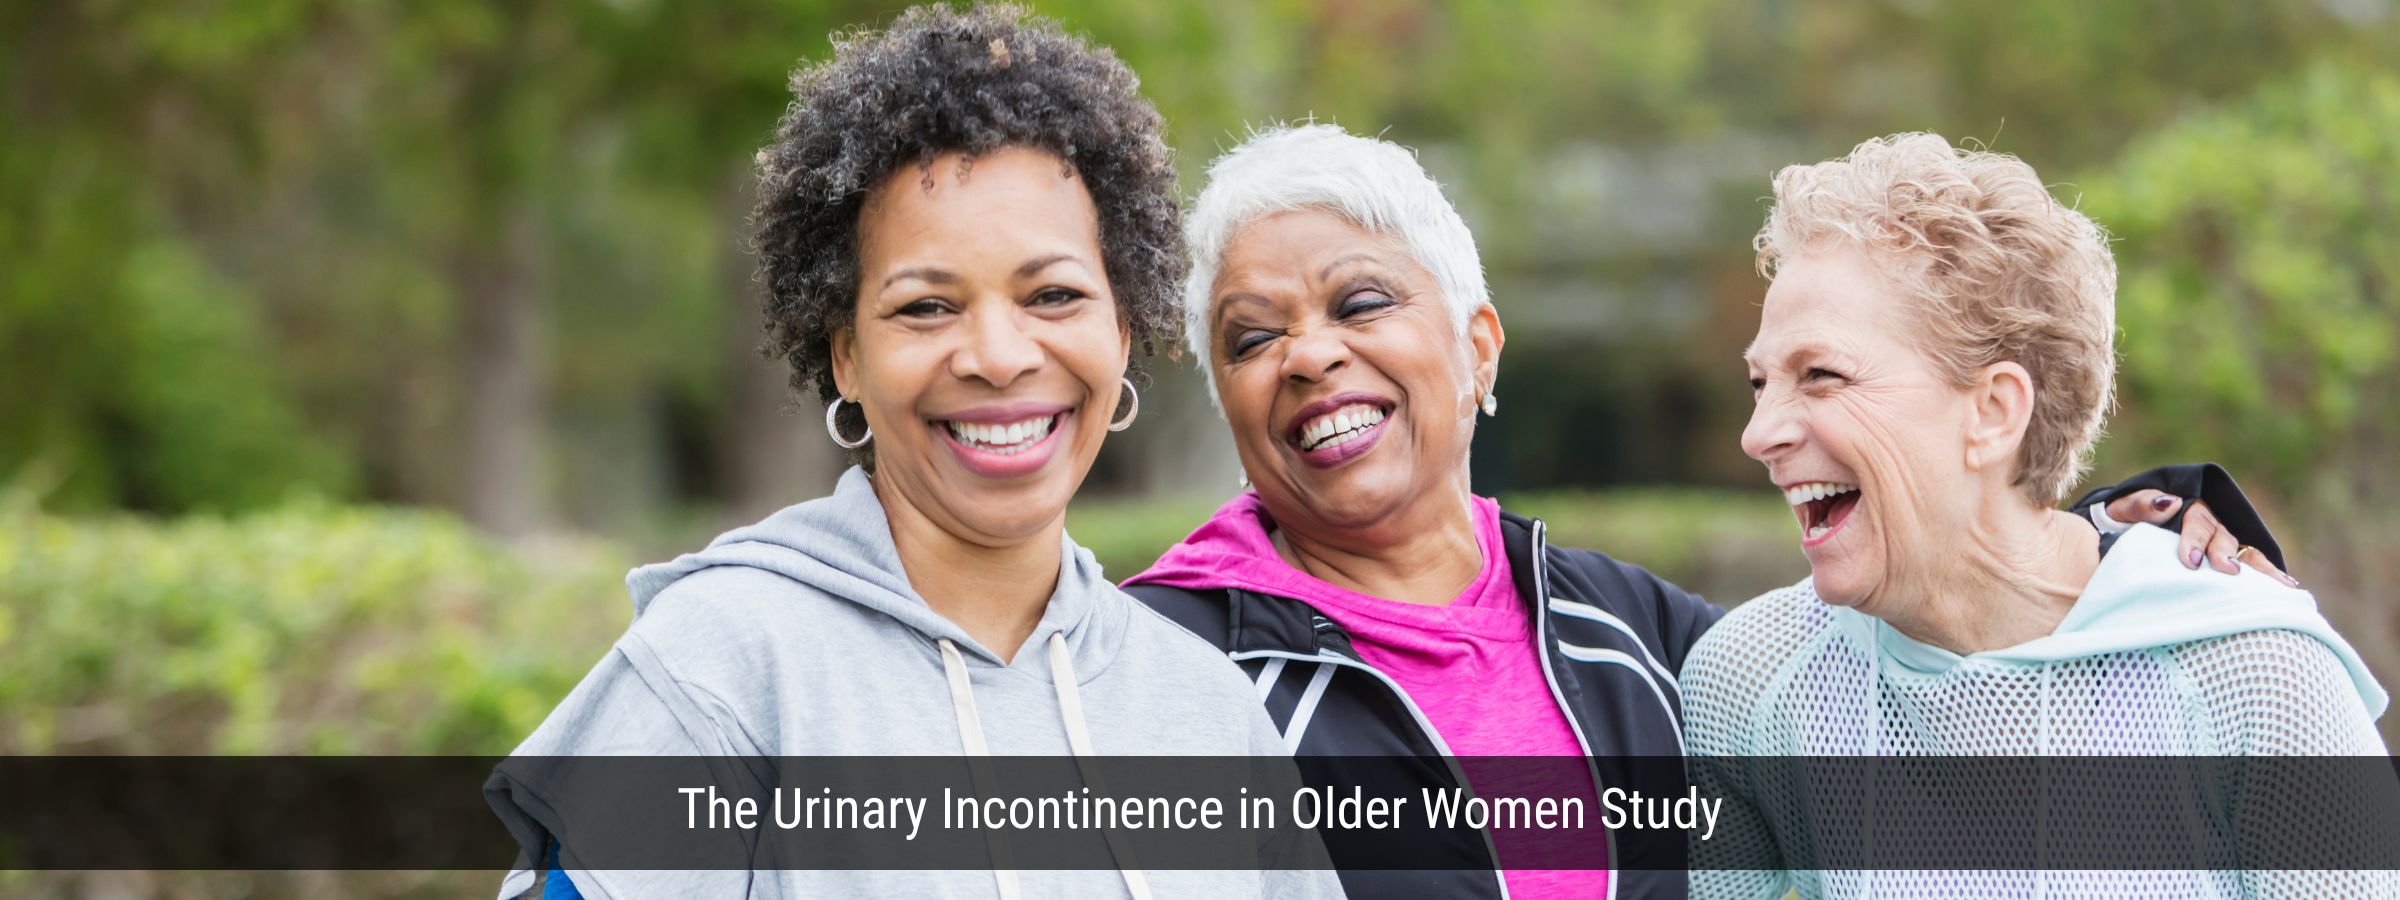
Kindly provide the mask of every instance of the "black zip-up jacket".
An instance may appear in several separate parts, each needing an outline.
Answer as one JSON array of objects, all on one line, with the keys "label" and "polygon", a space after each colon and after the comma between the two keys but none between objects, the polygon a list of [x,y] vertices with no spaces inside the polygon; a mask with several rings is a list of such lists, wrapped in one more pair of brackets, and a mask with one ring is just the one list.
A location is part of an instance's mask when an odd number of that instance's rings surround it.
[{"label": "black zip-up jacket", "polygon": [[[1681,702],[1676,678],[1688,650],[1725,611],[1645,570],[1591,550],[1549,547],[1542,522],[1502,511],[1500,525],[1518,596],[1530,605],[1545,679],[1592,765],[1596,791],[1637,777],[1622,770],[1628,757],[1681,756]],[[1131,584],[1125,591],[1225,651],[1260,685],[1265,704],[1312,784],[1356,784],[1363,779],[1344,775],[1342,757],[1408,757],[1430,761],[1450,755],[1437,732],[1393,681],[1361,660],[1344,629],[1302,601],[1233,587],[1193,590],[1154,584]],[[1456,867],[1434,870],[1342,869],[1341,879],[1349,896],[1365,898],[1495,898],[1507,895],[1488,844],[1462,839],[1449,844]],[[2276,546],[2246,499],[2214,463],[2157,468],[2077,500],[2076,512],[2144,487],[2205,500],[2242,542],[2265,548]],[[1618,870],[1610,873],[1614,898],[1683,898],[1689,893],[1684,871]],[[1456,771],[1426,764],[1412,769],[1427,788],[1458,788]]]},{"label": "black zip-up jacket", "polygon": [[[1680,756],[1680,699],[1675,677],[1687,650],[1724,611],[1646,571],[1590,550],[1549,548],[1541,522],[1502,512],[1501,528],[1519,598],[1544,598],[1532,612],[1543,673],[1593,767],[1597,786],[1625,782],[1627,774],[1610,770],[1619,757]],[[1294,729],[1304,774],[1314,783],[1356,783],[1338,773],[1312,769],[1311,757],[1412,757],[1429,760],[1449,755],[1441,738],[1394,682],[1359,659],[1345,631],[1302,601],[1233,588],[1196,591],[1153,584],[1135,584],[1127,592],[1224,650],[1259,683],[1270,714],[1291,744]],[[1458,868],[1428,871],[1343,869],[1344,888],[1353,897],[1475,898],[1505,896],[1487,845],[1456,844]],[[1614,895],[1620,898],[1684,897],[1684,872],[1613,872]],[[1422,771],[1429,787],[1457,787],[1453,773],[1429,766]]]}]

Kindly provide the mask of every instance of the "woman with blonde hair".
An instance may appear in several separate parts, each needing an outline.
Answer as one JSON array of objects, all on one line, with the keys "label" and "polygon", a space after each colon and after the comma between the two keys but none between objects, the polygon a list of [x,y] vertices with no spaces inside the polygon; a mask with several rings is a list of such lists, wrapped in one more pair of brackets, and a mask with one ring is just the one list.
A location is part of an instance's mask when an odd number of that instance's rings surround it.
[{"label": "woman with blonde hair", "polygon": [[[1774,207],[1756,242],[1760,270],[1772,279],[1746,360],[1757,404],[1741,443],[1793,506],[1811,576],[1735,609],[1692,649],[1683,671],[1687,747],[1697,757],[2386,756],[2374,724],[2388,698],[2299,587],[2254,570],[2231,574],[2176,564],[2174,534],[2136,524],[2104,559],[2086,521],[2053,506],[2080,475],[2112,402],[2115,268],[2101,227],[2052,197],[2031,167],[2009,155],[1954,148],[1938,135],[1904,134],[1864,142],[1842,159],[1784,169],[1774,180]],[[1833,846],[1878,824],[1847,820],[1818,784],[1734,777],[1736,768],[1694,763],[1728,799],[1719,836],[1702,844],[1693,892],[1703,898],[1918,896],[2395,896],[2395,873],[2267,871],[2257,844],[2236,847],[2257,868],[2167,871],[1976,871],[1811,867],[1805,848]],[[1955,814],[1967,818],[2020,801],[2066,809],[2129,787],[2123,782],[2014,778]],[[2216,785],[2192,822],[2142,820],[2158,840],[2219,833],[2241,808],[2297,801],[2256,782]],[[2388,835],[2331,831],[2311,841],[2389,841]],[[2042,850],[2047,830],[1995,836]]]}]

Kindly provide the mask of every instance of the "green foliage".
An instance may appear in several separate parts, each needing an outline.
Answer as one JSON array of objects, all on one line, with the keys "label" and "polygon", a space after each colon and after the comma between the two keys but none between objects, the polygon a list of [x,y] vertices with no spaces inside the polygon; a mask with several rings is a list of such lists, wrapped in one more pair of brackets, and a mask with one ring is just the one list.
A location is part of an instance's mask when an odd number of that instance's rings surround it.
[{"label": "green foliage", "polygon": [[607,547],[563,544],[507,550],[440,514],[304,504],[235,517],[65,519],[36,512],[19,496],[0,516],[0,659],[0,753],[498,754],[513,748],[600,656],[630,616],[620,578],[626,562]]},{"label": "green foliage", "polygon": [[2122,402],[2110,458],[2214,457],[2274,495],[2315,503],[2350,496],[2393,498],[2400,485],[2389,467],[2400,440],[2400,328],[2400,165],[2400,78],[2388,72],[2325,64],[2223,108],[2201,113],[2135,142],[2115,165],[2084,181],[2086,210],[2117,237]]},{"label": "green foliage", "polygon": [[[543,408],[517,416],[564,445],[596,431],[626,435],[615,471],[648,471],[645,497],[708,502],[662,458],[707,459],[729,429],[730,339],[752,285],[738,250],[750,157],[788,98],[784,78],[798,60],[824,58],[832,31],[888,22],[896,0],[356,4],[316,0],[200,4],[36,3],[0,8],[0,118],[19,139],[0,142],[0,478],[40,461],[64,479],[53,506],[250,509],[295,488],[343,497],[459,504],[473,384],[462,356],[522,354],[543,379]],[[1800,5],[1739,0],[1545,0],[1486,5],[1404,0],[1133,3],[1047,0],[1034,6],[1117,50],[1141,75],[1191,176],[1247,125],[1314,115],[1419,146],[1467,211],[1511,322],[1540,325],[1538,294],[1556,297],[1577,327],[1511,349],[1509,370],[1556,371],[1599,340],[1620,363],[1587,393],[1647,393],[1729,355],[1650,314],[1701,303],[1745,313],[1758,292],[1739,265],[1765,172],[1779,163],[1826,157],[1871,134],[1916,127],[1991,138],[2049,170],[2092,164],[2192,104],[2233,95],[2306,59],[2389,66],[2400,17],[2359,15],[2352,4],[2258,4],[2232,0]],[[1732,378],[1690,403],[1573,411],[1622,431],[1658,433],[1687,465],[1661,472],[1492,456],[1528,486],[1612,479],[1715,480],[1711,454],[1745,404]],[[539,339],[491,350],[461,337],[461,322],[499,297],[537,295]],[[1530,418],[1488,426],[1523,447],[1542,437]],[[2345,361],[2379,352],[2361,337]]]}]

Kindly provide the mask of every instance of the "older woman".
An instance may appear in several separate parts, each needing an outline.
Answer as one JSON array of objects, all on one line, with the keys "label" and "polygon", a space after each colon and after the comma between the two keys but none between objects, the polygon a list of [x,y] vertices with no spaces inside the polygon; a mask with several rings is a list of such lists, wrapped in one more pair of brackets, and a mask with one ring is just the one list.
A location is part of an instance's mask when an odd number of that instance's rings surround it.
[{"label": "older woman", "polygon": [[[1794,506],[1812,576],[1735,609],[1692,649],[1682,675],[1690,751],[1715,756],[2385,755],[2373,724],[2387,697],[2302,590],[2260,573],[2195,571],[2166,561],[2173,535],[2136,525],[2103,561],[2085,521],[2051,506],[2077,478],[2111,401],[2115,270],[2101,228],[2052,198],[2032,169],[2009,155],[1958,150],[1936,135],[1906,134],[1865,142],[1844,159],[1784,169],[1774,180],[1774,208],[1756,242],[1760,269],[1773,278],[1746,361],[1757,403],[1742,444]],[[1698,897],[2005,896],[2395,896],[2392,873],[2221,872],[1774,871],[1808,865],[1787,855],[1853,823],[1813,818],[1804,788],[1726,780],[1728,819],[1703,863],[1745,858],[1762,869],[1694,872]],[[2119,785],[2074,783],[2038,798],[2066,805]],[[2322,840],[2390,840],[2335,832]]]},{"label": "older woman", "polygon": [[[1471,233],[1407,149],[1325,125],[1266,130],[1215,162],[1186,228],[1195,262],[1185,295],[1188,344],[1207,373],[1251,485],[1127,588],[1243,662],[1285,738],[1318,777],[1343,780],[1342,756],[1591,757],[1544,784],[1508,786],[1589,799],[1599,785],[1628,783],[1625,758],[1682,753],[1679,677],[1687,652],[1722,611],[1639,568],[1591,551],[1547,546],[1541,522],[1506,513],[1470,489],[1467,460],[1477,414],[1498,415],[1495,384],[1505,332],[1487,293]],[[1466,841],[1447,858],[1415,861],[1433,871],[1344,870],[1345,886],[1361,897],[1680,895],[1682,872],[1615,868],[1610,847],[1543,847],[1538,836],[1495,848]],[[2196,503],[2185,528],[2225,568],[2237,546]],[[2109,507],[2118,519],[2164,520],[2180,503],[2127,495]],[[1476,772],[1425,771],[1430,787],[1475,780]],[[1530,771],[1501,765],[1490,778]]]},{"label": "older woman", "polygon": [[[1108,434],[1132,423],[1138,407],[1128,375],[1130,347],[1170,336],[1180,261],[1173,175],[1157,115],[1116,57],[1010,8],[916,7],[881,32],[854,35],[792,78],[797,97],[760,160],[758,227],[772,348],[792,364],[795,385],[824,401],[829,436],[859,459],[830,497],[793,506],[693,553],[629,576],[637,617],[623,638],[518,750],[520,756],[1284,755],[1285,751],[1242,675],[1208,646],[1116,590],[1063,531],[1063,514]],[[522,777],[497,787],[493,802],[519,837],[551,858],[551,896],[576,889],[595,896],[1135,896],[1340,896],[1332,874],[1324,871],[1141,871],[1120,854],[1118,871],[638,871],[578,862],[578,831],[611,823],[560,818],[576,791],[609,792],[613,785]],[[527,891],[535,872],[518,871],[502,893]]]}]

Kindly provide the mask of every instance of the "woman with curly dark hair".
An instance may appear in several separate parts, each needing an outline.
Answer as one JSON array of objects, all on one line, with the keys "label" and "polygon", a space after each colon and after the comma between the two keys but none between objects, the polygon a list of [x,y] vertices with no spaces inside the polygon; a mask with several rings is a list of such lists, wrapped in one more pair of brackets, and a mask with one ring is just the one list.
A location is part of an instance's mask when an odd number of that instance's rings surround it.
[{"label": "woman with curly dark hair", "polygon": [[[637,569],[629,578],[637,618],[612,651],[518,750],[518,756],[1280,756],[1287,753],[1246,678],[1211,647],[1116,590],[1064,532],[1064,512],[1106,437],[1138,416],[1129,351],[1172,340],[1183,261],[1172,169],[1157,114],[1115,55],[1011,7],[909,9],[888,28],[838,39],[831,61],[801,67],[774,142],[761,152],[756,240],[767,285],[769,347],[792,364],[794,385],[825,402],[828,434],[858,461],[829,497],[793,506],[672,562]],[[578,833],[600,838],[571,814],[573,783],[504,768],[491,797],[515,834],[550,863],[512,874],[502,894],[567,886],[589,895],[1020,896],[1193,896],[1340,896],[1328,871],[1144,871],[1112,840],[1118,871],[1078,871],[632,871],[578,854]]]}]

